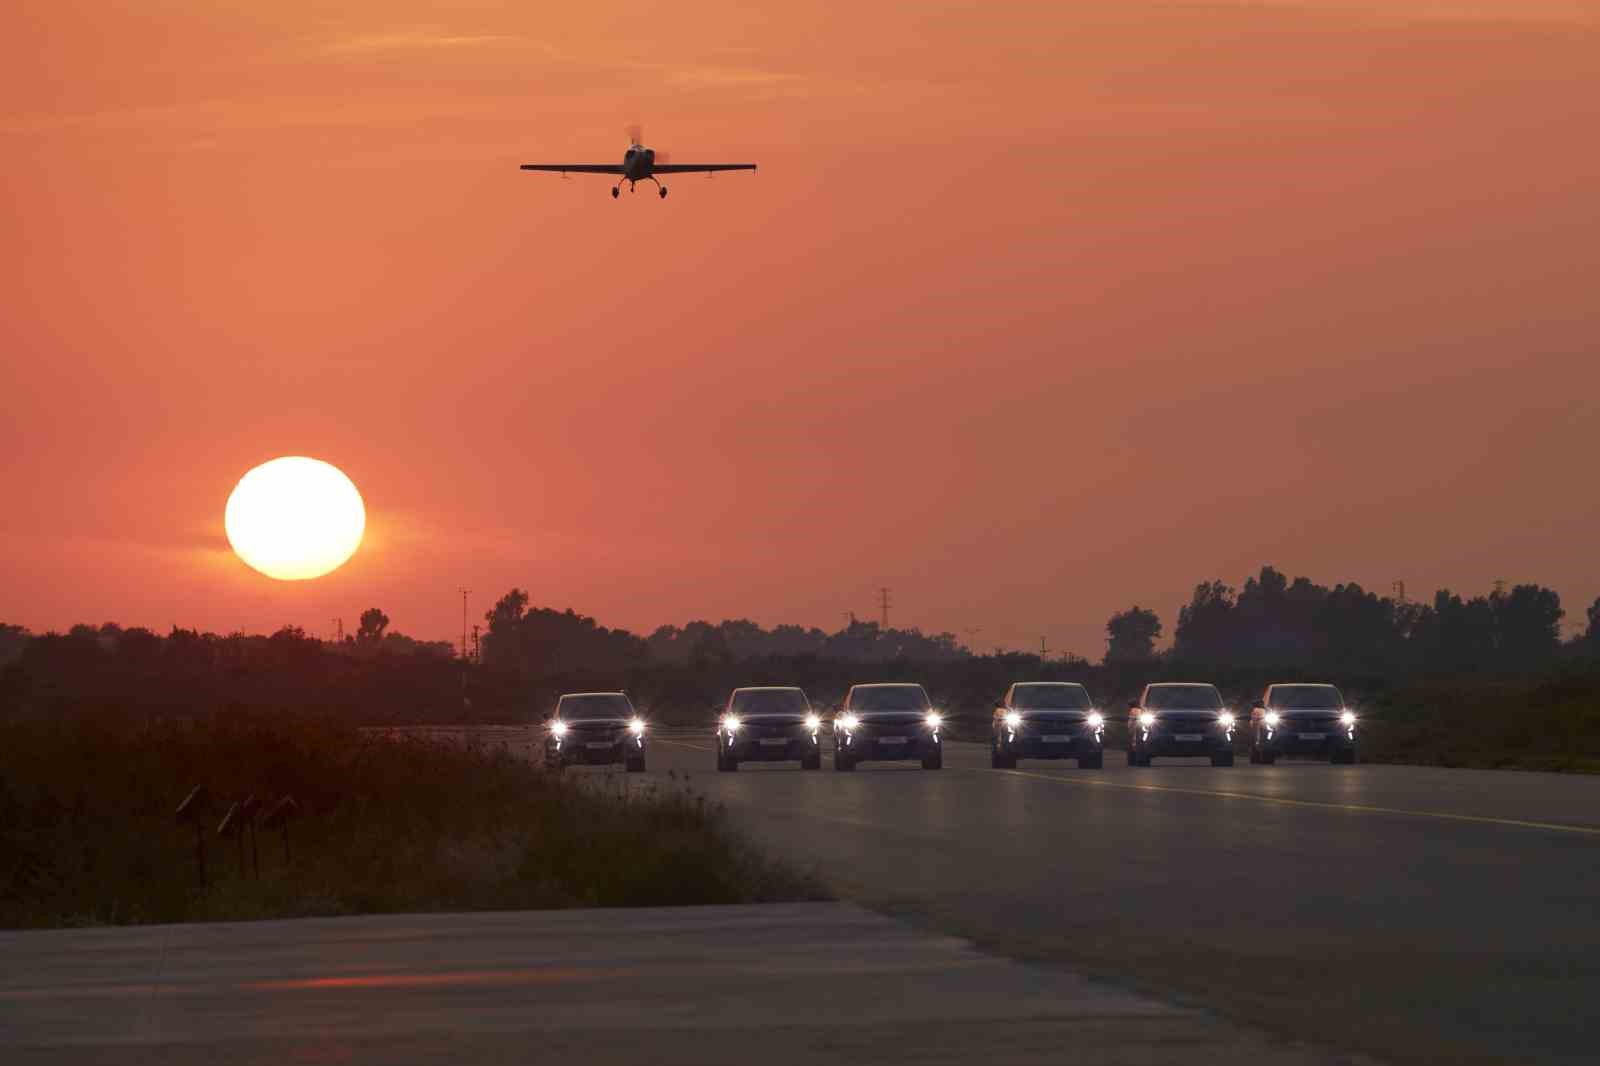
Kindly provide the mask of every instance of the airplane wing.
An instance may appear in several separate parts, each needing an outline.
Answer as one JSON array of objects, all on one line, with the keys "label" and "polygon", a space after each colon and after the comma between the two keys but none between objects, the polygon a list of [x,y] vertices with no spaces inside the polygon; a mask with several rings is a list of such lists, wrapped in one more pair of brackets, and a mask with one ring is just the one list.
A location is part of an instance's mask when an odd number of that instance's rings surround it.
[{"label": "airplane wing", "polygon": [[737,164],[655,164],[652,168],[653,174],[670,174],[725,171],[748,170],[753,171],[757,169],[756,164],[744,163]]},{"label": "airplane wing", "polygon": [[621,164],[524,164],[519,168],[527,171],[588,173],[621,175],[623,171]]}]

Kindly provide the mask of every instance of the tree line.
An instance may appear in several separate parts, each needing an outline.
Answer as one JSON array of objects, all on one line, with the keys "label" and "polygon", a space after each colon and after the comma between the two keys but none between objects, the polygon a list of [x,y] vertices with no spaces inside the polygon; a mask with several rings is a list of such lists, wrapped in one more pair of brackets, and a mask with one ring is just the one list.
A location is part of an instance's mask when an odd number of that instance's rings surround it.
[{"label": "tree line", "polygon": [[1444,589],[1425,604],[1376,595],[1353,583],[1325,586],[1266,567],[1236,590],[1220,581],[1201,582],[1178,614],[1171,648],[1158,652],[1164,624],[1156,611],[1136,605],[1108,619],[1103,660],[1010,653],[977,656],[948,633],[930,634],[855,620],[835,632],[786,624],[769,629],[744,619],[662,626],[645,637],[573,611],[532,606],[528,591],[513,588],[486,613],[480,660],[464,660],[449,643],[418,640],[393,630],[388,615],[375,606],[363,613],[356,632],[339,641],[322,641],[293,626],[265,636],[81,625],[62,633],[32,634],[17,626],[0,625],[0,716],[95,712],[163,716],[288,708],[364,722],[523,721],[543,714],[560,691],[625,687],[641,702],[689,722],[738,684],[799,683],[825,704],[858,680],[922,680],[947,707],[982,710],[1013,679],[1083,680],[1107,707],[1149,680],[1210,677],[1242,698],[1265,680],[1326,679],[1373,690],[1425,676],[1578,670],[1591,672],[1600,655],[1600,599],[1588,608],[1586,631],[1563,643],[1560,597],[1551,589],[1525,584],[1466,598]]},{"label": "tree line", "polygon": [[[1354,583],[1323,586],[1303,576],[1292,580],[1269,565],[1236,590],[1220,581],[1201,582],[1179,611],[1173,644],[1165,657],[1175,662],[1199,665],[1245,664],[1266,667],[1308,667],[1394,676],[1416,673],[1535,669],[1558,658],[1592,656],[1600,650],[1600,597],[1587,609],[1587,631],[1564,644],[1560,626],[1565,613],[1557,592],[1535,584],[1521,584],[1466,598],[1441,588],[1429,603],[1377,595]],[[1136,663],[1155,659],[1162,623],[1157,613],[1137,605],[1112,617],[1107,624],[1106,663]]]}]

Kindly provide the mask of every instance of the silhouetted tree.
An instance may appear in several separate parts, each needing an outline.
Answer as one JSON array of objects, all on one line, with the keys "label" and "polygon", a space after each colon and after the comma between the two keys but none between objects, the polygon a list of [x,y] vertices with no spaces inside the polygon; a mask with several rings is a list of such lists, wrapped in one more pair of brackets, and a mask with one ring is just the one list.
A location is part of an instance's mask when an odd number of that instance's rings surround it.
[{"label": "silhouetted tree", "polygon": [[25,628],[16,625],[0,624],[0,668],[5,667],[20,657],[31,635]]},{"label": "silhouetted tree", "polygon": [[374,607],[368,609],[361,614],[358,629],[355,636],[358,644],[371,645],[380,643],[391,620],[381,609]]},{"label": "silhouetted tree", "polygon": [[1181,608],[1174,636],[1174,658],[1185,661],[1213,663],[1226,661],[1238,646],[1233,634],[1236,603],[1233,589],[1219,580],[1197,584],[1189,603]]},{"label": "silhouetted tree", "polygon": [[517,660],[517,631],[525,615],[529,600],[528,592],[515,587],[497,601],[493,608],[485,614],[487,630],[482,639],[481,652],[484,663],[491,666],[512,666]]},{"label": "silhouetted tree", "polygon": [[1587,610],[1588,625],[1585,635],[1591,654],[1600,655],[1600,597],[1597,597]]},{"label": "silhouetted tree", "polygon": [[1559,595],[1553,590],[1536,585],[1516,585],[1509,593],[1496,592],[1490,598],[1495,626],[1498,658],[1503,665],[1522,667],[1534,665],[1553,656],[1560,646],[1560,622],[1565,612],[1561,607]]},{"label": "silhouetted tree", "polygon": [[1106,624],[1108,638],[1105,663],[1132,663],[1151,660],[1155,654],[1155,644],[1162,631],[1162,624],[1156,612],[1136,605],[1128,610],[1113,615]]}]

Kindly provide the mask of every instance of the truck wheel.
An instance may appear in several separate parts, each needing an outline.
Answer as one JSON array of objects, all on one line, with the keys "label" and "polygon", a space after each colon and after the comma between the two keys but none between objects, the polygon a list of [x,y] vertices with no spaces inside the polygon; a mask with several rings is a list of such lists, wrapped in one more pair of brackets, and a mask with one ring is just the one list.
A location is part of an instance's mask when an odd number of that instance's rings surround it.
[{"label": "truck wheel", "polygon": [[834,771],[841,772],[854,771],[856,767],[855,763],[849,756],[842,752],[836,751],[834,757]]},{"label": "truck wheel", "polygon": [[801,759],[801,768],[804,770],[820,770],[822,760],[820,751]]},{"label": "truck wheel", "polygon": [[640,773],[646,771],[646,764],[645,757],[642,755],[636,758],[628,758],[624,760],[625,771],[631,773]]},{"label": "truck wheel", "polygon": [[1214,767],[1232,767],[1236,758],[1231,750],[1226,752],[1213,753],[1211,757],[1211,762]]},{"label": "truck wheel", "polygon": [[1259,753],[1258,762],[1262,765],[1270,766],[1274,764],[1277,757],[1276,753],[1270,752],[1264,750]]},{"label": "truck wheel", "polygon": [[1077,760],[1079,769],[1093,769],[1098,770],[1103,768],[1103,753],[1097,753],[1093,755],[1081,757]]},{"label": "truck wheel", "polygon": [[924,756],[921,761],[922,770],[938,770],[942,769],[942,749],[930,755]]}]

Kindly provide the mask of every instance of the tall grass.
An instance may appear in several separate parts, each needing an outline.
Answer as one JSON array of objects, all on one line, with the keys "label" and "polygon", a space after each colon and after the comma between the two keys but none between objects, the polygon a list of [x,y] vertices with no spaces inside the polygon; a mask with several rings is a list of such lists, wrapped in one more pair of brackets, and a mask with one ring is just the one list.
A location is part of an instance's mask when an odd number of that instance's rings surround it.
[{"label": "tall grass", "polygon": [[[245,919],[401,911],[725,903],[819,897],[819,884],[757,854],[732,831],[720,811],[682,781],[548,774],[514,751],[474,751],[409,739],[367,735],[321,722],[238,716],[130,727],[99,721],[10,722],[0,726],[0,926],[19,927]],[[228,804],[251,793],[268,802],[292,794],[302,814],[291,824],[288,861],[278,832],[260,831],[260,878],[241,862],[236,843],[214,832]],[[209,884],[202,890],[197,879],[194,830],[175,823],[174,809],[194,785],[204,785],[216,801],[204,820]]]}]

